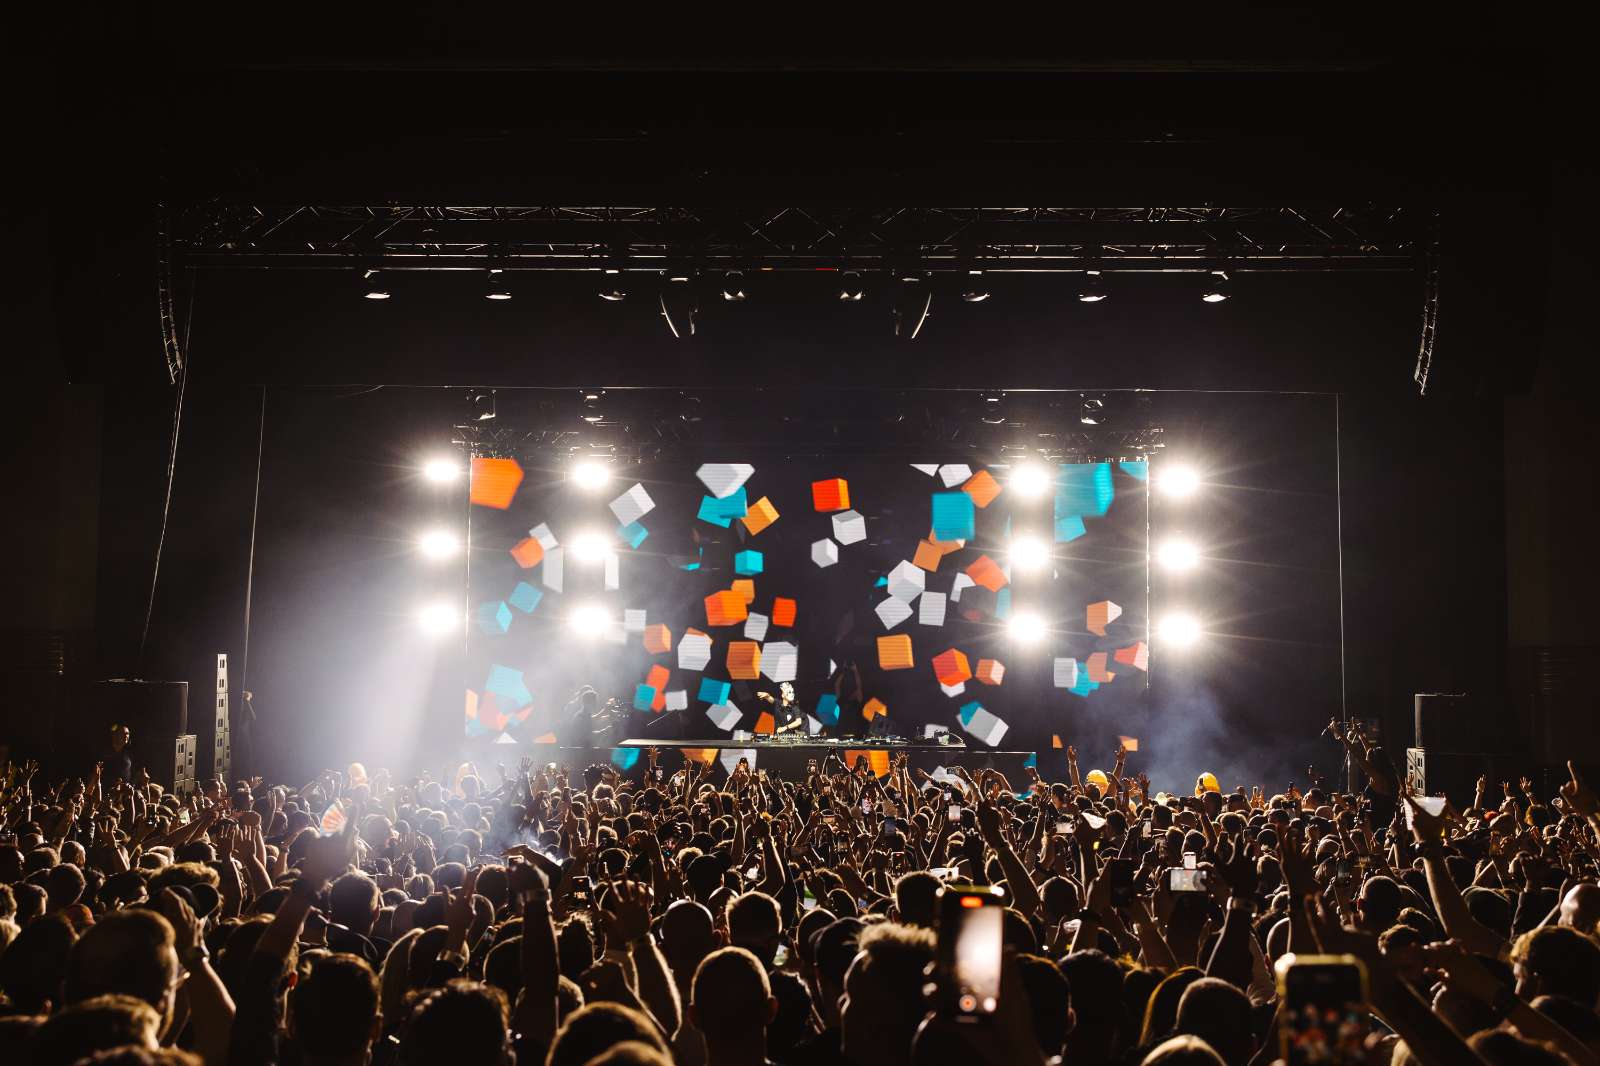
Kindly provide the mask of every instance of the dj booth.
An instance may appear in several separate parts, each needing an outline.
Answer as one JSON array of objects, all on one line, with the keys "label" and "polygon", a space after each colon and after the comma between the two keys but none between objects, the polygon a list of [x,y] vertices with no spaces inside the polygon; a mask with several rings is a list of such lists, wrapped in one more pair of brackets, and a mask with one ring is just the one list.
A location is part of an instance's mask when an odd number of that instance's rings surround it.
[{"label": "dj booth", "polygon": [[897,755],[906,754],[910,767],[931,773],[938,768],[962,766],[974,774],[985,767],[999,770],[1018,788],[1025,781],[1024,764],[1034,752],[969,748],[959,742],[948,744],[867,737],[834,739],[815,737],[770,739],[762,734],[748,739],[680,740],[624,739],[614,747],[577,748],[552,745],[522,745],[523,749],[539,763],[556,762],[574,771],[593,763],[610,763],[628,776],[641,776],[647,763],[645,750],[654,746],[659,752],[659,764],[671,774],[682,765],[681,753],[688,753],[692,759],[713,761],[713,780],[723,780],[741,757],[747,758],[753,769],[775,771],[786,780],[802,780],[811,759],[819,763],[832,754],[851,767],[858,753],[863,754],[880,769]]}]

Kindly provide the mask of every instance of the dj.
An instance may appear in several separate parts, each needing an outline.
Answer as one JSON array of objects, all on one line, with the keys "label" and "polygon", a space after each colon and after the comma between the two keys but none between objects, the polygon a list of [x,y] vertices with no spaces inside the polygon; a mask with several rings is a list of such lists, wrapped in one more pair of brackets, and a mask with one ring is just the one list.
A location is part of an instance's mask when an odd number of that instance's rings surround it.
[{"label": "dj", "polygon": [[767,692],[758,692],[758,698],[770,705],[775,722],[774,735],[780,735],[798,730],[803,731],[805,727],[805,716],[797,704],[795,698],[795,691],[792,683],[786,681],[779,684],[779,695],[777,699]]}]

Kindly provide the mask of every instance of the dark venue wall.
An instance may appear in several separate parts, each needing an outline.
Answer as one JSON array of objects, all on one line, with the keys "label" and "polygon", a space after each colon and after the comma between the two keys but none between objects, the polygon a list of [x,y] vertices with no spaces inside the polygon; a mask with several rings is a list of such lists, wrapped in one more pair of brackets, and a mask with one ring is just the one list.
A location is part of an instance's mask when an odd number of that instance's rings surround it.
[{"label": "dark venue wall", "polygon": [[[1331,754],[1310,737],[1341,701],[1404,747],[1412,692],[1464,690],[1481,696],[1472,730],[1487,743],[1547,743],[1595,706],[1593,568],[1583,535],[1595,518],[1583,300],[1593,281],[1580,204],[1589,183],[1549,106],[1572,75],[1496,57],[1497,78],[1474,78],[1470,62],[1369,60],[1293,70],[1183,64],[1111,74],[1072,68],[918,74],[916,99],[891,91],[913,73],[849,70],[782,78],[745,71],[583,70],[388,69],[359,129],[329,113],[325,101],[368,99],[378,76],[363,62],[202,61],[160,44],[161,72],[129,71],[111,27],[77,54],[128,74],[113,100],[59,72],[58,92],[26,133],[47,148],[35,192],[48,221],[7,215],[8,233],[48,252],[49,271],[25,270],[7,291],[27,360],[6,400],[27,474],[8,483],[8,597],[6,736],[48,737],[39,720],[71,714],[66,681],[127,674],[205,680],[220,649],[240,660],[261,406],[266,401],[248,686],[258,693],[260,758],[304,773],[353,756],[402,759],[418,740],[454,742],[460,722],[426,709],[455,699],[448,651],[419,652],[408,616],[419,580],[404,543],[420,504],[410,465],[462,416],[460,386],[750,388],[779,410],[784,387],[1241,390],[1246,395],[1196,396],[1186,432],[1229,472],[1213,518],[1239,550],[1214,572],[1217,607],[1232,623],[1225,652],[1197,663],[1177,713],[1214,710],[1234,750],[1257,740],[1289,772]],[[602,305],[588,283],[557,275],[490,309],[465,276],[399,276],[395,300],[374,309],[342,273],[199,271],[179,276],[190,367],[159,593],[143,636],[175,395],[162,370],[151,267],[155,202],[801,202],[808,196],[835,202],[1084,203],[1381,201],[1440,207],[1447,255],[1432,389],[1420,398],[1411,379],[1422,303],[1416,275],[1245,277],[1229,305],[1202,307],[1184,278],[1130,278],[1104,306],[1082,308],[1052,279],[1020,278],[977,307],[938,305],[923,338],[896,344],[881,303],[843,308],[796,279],[706,317],[702,336],[674,343],[648,309]],[[1329,539],[1343,518],[1343,671]],[[1333,393],[1337,393],[1342,516],[1333,511]],[[1513,219],[1522,238],[1509,269],[1495,220]],[[106,159],[122,159],[127,185],[105,192]],[[1306,738],[1285,750],[1268,730]]]}]

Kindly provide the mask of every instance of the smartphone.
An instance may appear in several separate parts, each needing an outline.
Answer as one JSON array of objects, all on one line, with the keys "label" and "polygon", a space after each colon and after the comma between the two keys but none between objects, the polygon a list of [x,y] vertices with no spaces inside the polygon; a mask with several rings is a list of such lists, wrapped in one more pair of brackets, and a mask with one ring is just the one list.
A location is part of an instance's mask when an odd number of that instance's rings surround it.
[{"label": "smartphone", "polygon": [[573,889],[572,894],[574,898],[585,902],[591,899],[591,879],[587,876],[578,876],[573,879]]},{"label": "smartphone", "polygon": [[962,817],[962,812],[963,808],[959,805],[953,804],[948,807],[947,819],[950,824],[959,823]]},{"label": "smartphone", "polygon": [[1113,859],[1107,864],[1111,883],[1111,899],[1113,907],[1119,908],[1127,906],[1134,900],[1136,867],[1132,859]]},{"label": "smartphone", "polygon": [[1279,1022],[1281,1059],[1290,1066],[1308,1066],[1312,1063],[1350,1066],[1367,1061],[1365,1043],[1372,1031],[1365,966],[1353,955],[1286,955],[1277,960],[1276,972],[1282,1011]]},{"label": "smartphone", "polygon": [[1184,852],[1182,858],[1182,862],[1184,870],[1194,870],[1197,865],[1197,857],[1196,853],[1190,852]]},{"label": "smartphone", "polygon": [[1208,871],[1195,868],[1169,868],[1169,889],[1174,892],[1205,892],[1209,890]]},{"label": "smartphone", "polygon": [[1152,833],[1152,821],[1149,817],[1142,821],[1141,828],[1141,837],[1145,839],[1149,839]]},{"label": "smartphone", "polygon": [[822,815],[822,821],[824,825],[831,827],[836,826],[837,816],[831,812],[827,812]]},{"label": "smartphone", "polygon": [[819,904],[817,899],[809,888],[805,889],[800,901],[803,911],[809,911],[814,910]]},{"label": "smartphone", "polygon": [[752,865],[744,871],[744,879],[749,882],[757,881],[760,871],[758,866]]},{"label": "smartphone", "polygon": [[1336,863],[1335,881],[1344,884],[1352,883],[1362,876],[1364,863],[1359,857],[1346,857],[1341,859]]},{"label": "smartphone", "polygon": [[1065,836],[1070,836],[1072,832],[1072,828],[1070,820],[1057,820],[1055,824],[1055,831],[1056,835]]},{"label": "smartphone", "polygon": [[992,1016],[998,1007],[1003,950],[1004,891],[990,886],[948,885],[940,891],[940,910],[937,957],[948,995],[947,1010],[958,1020],[973,1021]]},{"label": "smartphone", "polygon": [[863,814],[870,815],[874,809],[873,799],[869,796],[864,796],[861,800],[861,809]]},{"label": "smartphone", "polygon": [[775,951],[772,962],[773,968],[782,968],[788,961],[788,950],[785,944],[779,943]]}]

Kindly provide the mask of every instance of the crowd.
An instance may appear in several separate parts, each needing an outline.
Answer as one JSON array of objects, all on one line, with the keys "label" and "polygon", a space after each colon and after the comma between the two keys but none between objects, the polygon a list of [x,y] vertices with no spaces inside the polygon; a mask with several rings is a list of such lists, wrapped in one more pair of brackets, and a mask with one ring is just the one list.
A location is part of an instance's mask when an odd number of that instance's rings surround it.
[{"label": "crowd", "polygon": [[[1453,1064],[1600,1063],[1600,803],[1575,771],[1555,796],[1485,781],[1464,810],[1408,795],[1388,756],[1355,731],[1341,738],[1362,769],[1362,790],[1221,788],[1208,774],[1168,796],[1116,756],[1111,770],[1081,774],[1070,748],[1067,781],[1009,780],[996,770],[924,774],[897,757],[884,777],[829,757],[799,779],[664,759],[654,751],[628,776],[611,767],[521,766],[402,781],[353,765],[300,787],[212,780],[187,797],[165,792],[137,771],[48,780],[34,764],[7,767],[0,812],[0,1061],[17,1066],[91,1064],[558,1066],[761,1066],[1064,1063],[1070,1065],[1272,1063],[1289,1043],[1291,1061]],[[951,1008],[941,893],[950,885],[991,886],[1004,903],[997,997],[976,1012]],[[1319,1018],[1298,999],[1314,973],[1364,974],[1347,1013]],[[1340,956],[1320,971],[1306,956]]]}]

